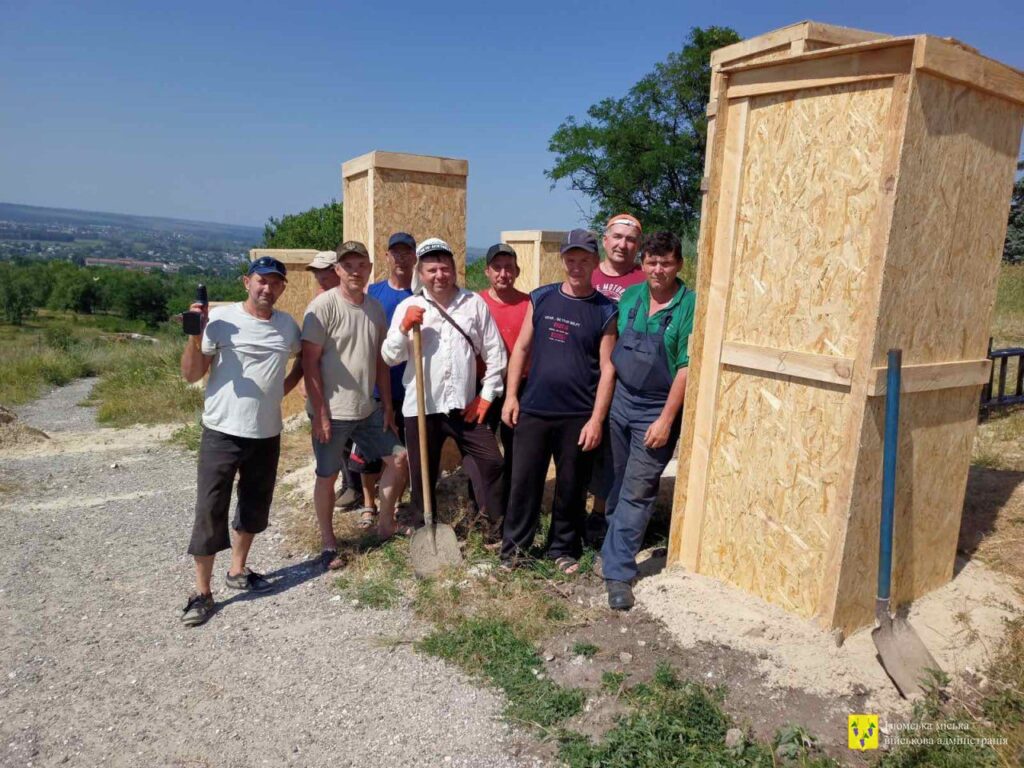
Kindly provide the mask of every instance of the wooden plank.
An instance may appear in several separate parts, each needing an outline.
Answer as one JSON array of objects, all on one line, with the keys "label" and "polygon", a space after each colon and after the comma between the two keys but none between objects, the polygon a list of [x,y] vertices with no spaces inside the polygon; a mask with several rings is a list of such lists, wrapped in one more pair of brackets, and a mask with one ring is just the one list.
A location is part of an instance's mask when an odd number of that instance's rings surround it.
[{"label": "wooden plank", "polygon": [[792,41],[806,36],[809,22],[803,21],[717,49],[711,53],[710,61],[712,67],[719,66],[773,49],[789,46]]},{"label": "wooden plank", "polygon": [[737,98],[747,95],[839,83],[890,77],[909,72],[912,63],[913,41],[909,40],[898,44],[886,43],[884,48],[850,52],[845,55],[828,55],[844,49],[836,48],[807,54],[774,64],[730,71],[728,98]]},{"label": "wooden plank", "polygon": [[[989,381],[992,360],[986,358],[978,360],[912,365],[903,365],[900,390],[904,393],[921,392],[983,385]],[[869,382],[867,394],[874,397],[883,396],[887,393],[887,367],[874,367]]]},{"label": "wooden plank", "polygon": [[832,58],[847,57],[853,54],[857,55],[890,49],[907,49],[912,50],[918,39],[915,35],[901,37],[882,37],[861,42],[818,49],[798,55],[792,55],[768,61],[741,62],[722,67],[721,73],[733,76],[741,72],[763,69],[772,69],[794,63],[804,63],[814,61],[824,61]]},{"label": "wooden plank", "polygon": [[721,360],[723,364],[754,371],[760,371],[800,378],[849,386],[852,379],[854,363],[853,358],[814,354],[791,350],[784,350],[732,341],[727,341],[723,344]]},{"label": "wooden plank", "polygon": [[957,41],[923,35],[915,51],[914,66],[919,69],[950,80],[968,85],[984,92],[1024,105],[1024,73],[968,49]]},{"label": "wooden plank", "polygon": [[384,168],[394,170],[462,176],[468,176],[468,160],[461,159],[390,152],[376,150],[345,162],[342,167],[343,176],[348,176],[363,172],[371,168]]},{"label": "wooden plank", "polygon": [[686,481],[686,505],[682,523],[680,559],[685,567],[697,571],[699,566],[701,537],[705,511],[705,499],[719,378],[721,373],[720,360],[732,278],[732,264],[746,137],[749,101],[742,100],[729,104],[719,179],[721,198],[715,224],[712,271],[708,293],[699,387],[696,403],[690,402],[695,411],[689,471]]}]

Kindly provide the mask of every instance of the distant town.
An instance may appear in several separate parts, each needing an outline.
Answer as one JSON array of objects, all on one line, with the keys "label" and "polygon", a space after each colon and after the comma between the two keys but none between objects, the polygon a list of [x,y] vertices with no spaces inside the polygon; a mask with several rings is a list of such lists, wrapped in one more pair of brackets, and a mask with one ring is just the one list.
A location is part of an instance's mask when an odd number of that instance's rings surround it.
[{"label": "distant town", "polygon": [[116,267],[142,271],[176,273],[180,271],[219,274],[236,274],[239,263],[248,259],[248,250],[262,243],[263,232],[260,228],[172,219],[0,203],[0,261],[23,258],[71,261],[82,266]]}]

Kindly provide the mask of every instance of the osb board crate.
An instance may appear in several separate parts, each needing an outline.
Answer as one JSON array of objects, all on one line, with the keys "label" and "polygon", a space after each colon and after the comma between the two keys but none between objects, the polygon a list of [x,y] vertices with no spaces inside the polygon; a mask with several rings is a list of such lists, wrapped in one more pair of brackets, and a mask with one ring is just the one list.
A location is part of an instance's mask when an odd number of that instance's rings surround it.
[{"label": "osb board crate", "polygon": [[517,262],[520,268],[520,276],[515,284],[517,288],[525,292],[531,291],[543,285],[561,281],[565,277],[560,255],[560,245],[566,233],[561,231],[531,230],[501,231],[501,241],[511,245],[517,253]]},{"label": "osb board crate", "polygon": [[[318,286],[311,272],[305,269],[318,251],[314,249],[278,249],[256,248],[249,251],[251,262],[263,256],[270,256],[282,262],[287,270],[287,288],[275,305],[275,309],[287,312],[301,328],[305,310],[311,300],[315,297]],[[298,386],[283,401],[282,412],[285,419],[305,410],[305,399]]]},{"label": "osb board crate", "polygon": [[721,70],[707,210],[702,225],[697,293],[702,299],[691,345],[691,374],[686,401],[691,427],[684,431],[669,547],[670,560],[738,586],[796,613],[848,631],[871,622],[876,584],[885,362],[888,348],[903,349],[904,371],[897,484],[894,599],[902,604],[950,580],[981,387],[988,377],[987,339],[1024,113],[1024,75],[951,41],[920,36],[876,40]]},{"label": "osb board crate", "polygon": [[419,242],[429,237],[440,237],[451,245],[454,251],[459,282],[464,285],[466,245],[466,187],[468,172],[468,160],[388,152],[374,151],[345,162],[342,167],[344,215],[343,226],[346,240],[357,240],[365,243],[374,262],[374,281],[387,277],[388,269],[384,260],[390,235],[398,231],[408,232]]}]

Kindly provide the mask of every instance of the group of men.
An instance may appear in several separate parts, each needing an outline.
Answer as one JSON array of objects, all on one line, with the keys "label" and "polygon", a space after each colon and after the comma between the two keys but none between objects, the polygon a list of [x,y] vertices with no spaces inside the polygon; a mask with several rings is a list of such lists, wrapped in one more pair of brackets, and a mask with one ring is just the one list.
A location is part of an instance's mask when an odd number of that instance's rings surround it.
[{"label": "group of men", "polygon": [[[410,480],[414,522],[423,520],[423,471],[433,496],[445,440],[452,439],[460,452],[486,536],[500,546],[501,568],[510,571],[531,557],[549,464],[555,463],[554,495],[545,553],[565,575],[577,573],[585,539],[601,545],[601,567],[612,609],[632,608],[636,562],[664,470],[679,436],[695,297],[677,276],[683,262],[678,237],[665,231],[644,236],[638,219],[623,213],[609,220],[602,235],[606,258],[601,261],[597,235],[579,228],[568,233],[560,247],[565,280],[524,293],[514,287],[519,271],[515,249],[501,242],[486,252],[487,289],[477,294],[457,285],[455,255],[446,242],[433,237],[418,244],[407,232],[390,236],[387,252],[388,277],[367,287],[372,264],[365,245],[351,240],[318,255],[309,266],[321,289],[305,311],[302,326],[272,306],[286,288],[287,268],[269,256],[253,261],[244,280],[247,300],[210,311],[202,335],[189,339],[182,357],[182,375],[193,383],[209,372],[199,458],[196,513],[189,553],[195,558],[196,584],[181,617],[188,626],[204,623],[215,610],[210,583],[215,553],[231,548],[227,587],[258,592],[272,589],[271,582],[245,565],[253,537],[267,527],[280,448],[281,398],[303,380],[316,466],[314,502],[326,568],[340,567],[333,521],[338,475],[356,462],[367,501],[359,520],[382,540],[412,531],[398,524],[396,506]],[[421,455],[416,387],[424,393],[425,455]],[[422,337],[423,381],[417,383],[413,339],[414,331]],[[238,481],[233,544],[228,533],[229,502],[236,474]],[[595,495],[594,513],[586,515],[587,489]],[[206,318],[205,306],[192,306]]]}]

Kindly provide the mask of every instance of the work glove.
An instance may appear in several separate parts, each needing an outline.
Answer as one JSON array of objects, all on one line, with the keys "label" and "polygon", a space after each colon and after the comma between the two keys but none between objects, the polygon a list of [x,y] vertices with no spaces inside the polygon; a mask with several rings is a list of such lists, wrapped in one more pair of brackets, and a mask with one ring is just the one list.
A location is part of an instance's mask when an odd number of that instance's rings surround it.
[{"label": "work glove", "polygon": [[403,334],[407,333],[413,328],[422,324],[425,312],[425,308],[417,306],[408,307],[400,324],[400,329]]},{"label": "work glove", "polygon": [[491,402],[477,395],[467,406],[464,410],[464,418],[466,422],[479,424],[484,422],[488,410],[491,404]]}]

